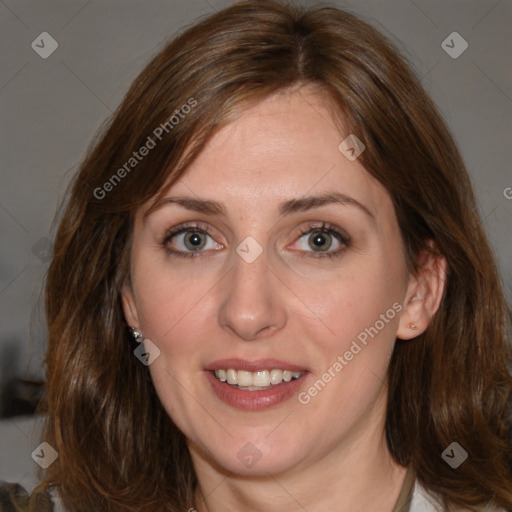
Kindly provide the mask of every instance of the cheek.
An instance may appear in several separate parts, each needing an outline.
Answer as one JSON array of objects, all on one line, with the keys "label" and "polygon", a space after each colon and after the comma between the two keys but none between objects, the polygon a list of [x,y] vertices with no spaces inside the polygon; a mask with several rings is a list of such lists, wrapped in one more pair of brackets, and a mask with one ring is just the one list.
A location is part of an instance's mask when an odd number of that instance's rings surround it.
[{"label": "cheek", "polygon": [[383,338],[389,338],[394,342],[394,332],[398,318],[397,310],[403,292],[404,284],[399,276],[403,275],[403,269],[398,256],[389,258],[382,254],[377,253],[372,256],[363,257],[359,255],[351,256],[337,272],[323,275],[319,273],[314,281],[309,279],[298,281],[294,290],[305,306],[302,311],[312,311],[316,320],[309,322],[309,327],[317,331],[315,338],[321,340],[333,350],[347,350],[353,340],[361,333],[364,341],[364,334],[368,328],[374,333],[375,326]]},{"label": "cheek", "polygon": [[[310,349],[310,359],[318,361],[315,374],[308,387],[300,397],[301,403],[310,406],[312,415],[326,423],[336,422],[340,425],[348,425],[358,420],[381,393],[394,344],[397,325],[401,308],[399,287],[396,281],[389,278],[380,265],[370,265],[359,271],[346,276],[330,286],[323,297],[316,296],[318,316],[322,322],[310,322],[302,326],[310,340],[315,340],[315,346]],[[311,294],[308,300],[316,300]]]},{"label": "cheek", "polygon": [[208,296],[212,291],[215,285],[217,275],[211,265],[205,265],[172,261],[160,250],[150,251],[146,250],[144,254],[134,254],[132,258],[132,281],[137,301],[137,306],[142,330],[146,337],[167,345],[171,339],[181,339],[176,333],[183,331],[188,334],[185,338],[194,339],[194,332],[198,325],[198,319],[204,318],[204,309],[208,304]]}]

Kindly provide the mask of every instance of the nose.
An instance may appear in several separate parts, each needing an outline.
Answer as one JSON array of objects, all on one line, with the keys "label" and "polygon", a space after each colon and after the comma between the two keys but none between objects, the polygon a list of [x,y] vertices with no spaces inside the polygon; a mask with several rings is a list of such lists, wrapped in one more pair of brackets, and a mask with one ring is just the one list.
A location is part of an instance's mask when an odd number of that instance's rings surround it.
[{"label": "nose", "polygon": [[232,270],[222,291],[223,295],[218,313],[221,327],[245,341],[253,341],[268,337],[285,326],[287,319],[284,294],[285,288],[276,275],[269,269],[267,256],[264,251],[255,261],[249,263],[236,253],[232,255],[234,262]]}]

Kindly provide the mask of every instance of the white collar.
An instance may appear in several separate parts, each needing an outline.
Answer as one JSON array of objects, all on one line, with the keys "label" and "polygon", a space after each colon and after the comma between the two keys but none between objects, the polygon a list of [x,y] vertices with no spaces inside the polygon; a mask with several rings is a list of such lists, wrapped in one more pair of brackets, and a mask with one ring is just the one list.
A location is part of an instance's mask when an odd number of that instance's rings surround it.
[{"label": "white collar", "polygon": [[[435,499],[432,494],[428,492],[416,480],[415,484],[409,512],[443,512],[444,510],[439,503]],[[488,505],[479,509],[482,512],[506,512],[506,510],[502,508],[498,508],[492,505]],[[469,512],[469,509],[456,509],[462,512],[467,511]]]}]

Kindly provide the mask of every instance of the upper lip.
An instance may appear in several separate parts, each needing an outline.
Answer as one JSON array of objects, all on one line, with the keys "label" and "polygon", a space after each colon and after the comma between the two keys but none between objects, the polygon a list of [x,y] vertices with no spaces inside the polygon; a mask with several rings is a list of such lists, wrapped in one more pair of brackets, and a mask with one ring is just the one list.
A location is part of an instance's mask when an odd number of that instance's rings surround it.
[{"label": "upper lip", "polygon": [[233,369],[236,370],[241,370],[253,372],[265,370],[279,369],[293,371],[307,371],[305,367],[287,362],[274,359],[259,359],[250,361],[236,358],[224,359],[215,361],[207,365],[205,369],[209,371]]}]

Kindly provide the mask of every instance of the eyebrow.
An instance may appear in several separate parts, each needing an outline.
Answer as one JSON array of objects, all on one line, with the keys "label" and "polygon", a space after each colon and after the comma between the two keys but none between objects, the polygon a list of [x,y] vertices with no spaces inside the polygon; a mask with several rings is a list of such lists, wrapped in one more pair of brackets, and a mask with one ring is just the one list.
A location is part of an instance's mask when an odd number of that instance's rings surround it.
[{"label": "eyebrow", "polygon": [[[354,206],[375,221],[375,217],[371,211],[364,205],[355,199],[342,193],[334,192],[311,196],[306,196],[299,198],[287,200],[279,205],[279,216],[282,217],[295,213],[307,211],[316,208],[331,204],[336,204],[348,206]],[[144,220],[151,214],[165,206],[172,204],[176,204],[188,210],[206,214],[227,217],[227,211],[225,207],[222,203],[212,200],[205,200],[187,197],[165,197],[151,206],[143,215]]]}]

